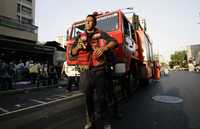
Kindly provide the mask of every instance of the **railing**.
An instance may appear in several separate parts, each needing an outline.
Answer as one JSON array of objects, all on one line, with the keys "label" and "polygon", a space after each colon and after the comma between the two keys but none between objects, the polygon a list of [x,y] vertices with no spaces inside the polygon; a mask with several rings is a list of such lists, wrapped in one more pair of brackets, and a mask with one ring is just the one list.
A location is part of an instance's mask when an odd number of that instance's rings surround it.
[{"label": "railing", "polygon": [[35,33],[37,33],[38,29],[38,27],[34,25],[26,23],[22,23],[16,19],[11,18],[0,15],[0,26],[5,26],[11,28],[25,31]]}]

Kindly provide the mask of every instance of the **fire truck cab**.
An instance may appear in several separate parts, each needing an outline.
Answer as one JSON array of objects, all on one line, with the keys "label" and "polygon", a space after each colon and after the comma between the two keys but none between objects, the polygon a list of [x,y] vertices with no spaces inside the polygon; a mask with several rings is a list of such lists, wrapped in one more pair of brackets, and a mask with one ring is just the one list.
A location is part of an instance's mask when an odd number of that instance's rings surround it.
[{"label": "fire truck cab", "polygon": [[[99,13],[97,17],[97,25],[96,27],[106,32],[112,37],[116,39],[118,43],[118,47],[114,50],[114,52],[116,59],[116,63],[114,67],[113,65],[114,70],[114,74],[112,75],[122,77],[128,79],[132,76],[138,80],[140,81],[144,81],[148,82],[149,79],[153,77],[154,70],[153,69],[153,55],[152,44],[150,41],[149,37],[140,23],[139,16],[134,14],[132,17],[132,21],[130,21],[120,9],[116,11],[103,13]],[[78,33],[82,33],[85,29],[85,25],[84,20],[73,23],[71,28],[69,32],[69,29],[67,33],[68,36],[66,44],[67,47],[66,52],[67,63],[69,66],[71,65],[75,66],[78,65],[76,61],[76,57],[71,57],[70,54],[70,50],[72,46],[75,41],[75,39],[78,35]]]}]

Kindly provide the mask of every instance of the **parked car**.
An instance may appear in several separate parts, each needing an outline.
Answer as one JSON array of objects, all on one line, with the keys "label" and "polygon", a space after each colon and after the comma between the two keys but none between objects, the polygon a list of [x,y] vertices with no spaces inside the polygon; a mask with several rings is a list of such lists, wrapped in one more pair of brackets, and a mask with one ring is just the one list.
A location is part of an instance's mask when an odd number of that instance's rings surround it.
[{"label": "parked car", "polygon": [[168,76],[169,74],[169,68],[165,67],[162,67],[161,70],[161,76]]},{"label": "parked car", "polygon": [[169,74],[169,69],[168,68],[164,68],[164,76],[170,75]]},{"label": "parked car", "polygon": [[195,69],[194,64],[190,63],[188,63],[188,68],[190,72],[194,71]]}]

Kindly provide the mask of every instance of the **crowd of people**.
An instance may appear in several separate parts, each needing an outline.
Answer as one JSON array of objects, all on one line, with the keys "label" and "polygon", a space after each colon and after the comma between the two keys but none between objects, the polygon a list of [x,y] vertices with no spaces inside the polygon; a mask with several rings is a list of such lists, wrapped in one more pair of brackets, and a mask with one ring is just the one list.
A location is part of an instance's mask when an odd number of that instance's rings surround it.
[{"label": "crowd of people", "polygon": [[27,81],[34,85],[35,85],[38,87],[41,85],[50,85],[58,83],[58,80],[62,78],[61,77],[62,63],[59,63],[56,65],[51,64],[46,61],[42,62],[30,60],[24,61],[21,60],[17,61],[8,61],[0,59],[0,89],[2,90],[13,89],[15,84],[18,82],[23,81]]}]

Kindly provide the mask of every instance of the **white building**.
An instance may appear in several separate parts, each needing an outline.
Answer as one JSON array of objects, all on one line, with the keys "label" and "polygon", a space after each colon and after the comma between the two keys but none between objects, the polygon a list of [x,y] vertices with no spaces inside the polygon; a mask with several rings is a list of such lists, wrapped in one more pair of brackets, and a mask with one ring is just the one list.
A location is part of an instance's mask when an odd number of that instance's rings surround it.
[{"label": "white building", "polygon": [[188,60],[192,60],[196,63],[199,64],[200,62],[200,56],[199,58],[200,54],[200,44],[195,44],[197,45],[191,45],[187,46],[187,60],[190,61]]},{"label": "white building", "polygon": [[64,48],[66,45],[66,35],[62,35],[64,36],[57,36],[56,38],[56,42],[60,43],[61,44],[61,48],[62,46]]}]

